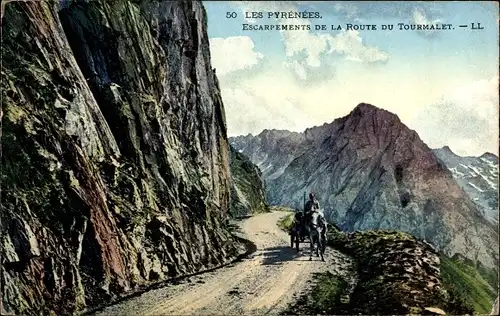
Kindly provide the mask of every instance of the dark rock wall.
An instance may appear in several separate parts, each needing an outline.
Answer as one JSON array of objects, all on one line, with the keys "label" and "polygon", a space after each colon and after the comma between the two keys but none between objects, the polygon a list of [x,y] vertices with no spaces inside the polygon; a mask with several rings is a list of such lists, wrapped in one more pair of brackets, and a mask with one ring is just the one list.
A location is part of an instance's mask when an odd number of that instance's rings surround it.
[{"label": "dark rock wall", "polygon": [[104,302],[137,286],[221,264],[234,255],[235,249],[231,239],[222,226],[228,214],[230,189],[229,158],[225,118],[217,80],[211,67],[206,26],[206,14],[200,2],[188,2],[104,0],[66,2],[64,7],[50,1],[13,2],[6,4],[2,20],[2,189],[1,238],[3,311],[21,314],[65,314]]}]

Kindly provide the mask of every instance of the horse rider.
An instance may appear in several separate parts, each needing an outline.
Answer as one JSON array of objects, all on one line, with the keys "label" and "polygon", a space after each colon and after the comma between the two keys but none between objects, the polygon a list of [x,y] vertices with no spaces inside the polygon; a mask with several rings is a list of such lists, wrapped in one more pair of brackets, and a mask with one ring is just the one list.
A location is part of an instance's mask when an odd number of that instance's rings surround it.
[{"label": "horse rider", "polygon": [[320,206],[315,194],[312,191],[309,195],[309,200],[305,203],[304,213],[303,217],[304,223],[308,223],[311,219],[314,212],[318,212],[319,216],[321,220],[322,224],[326,224],[326,221],[323,213],[318,210],[320,210]]},{"label": "horse rider", "polygon": [[308,217],[315,211],[320,209],[320,206],[318,201],[315,195],[312,191],[309,195],[309,199],[306,203],[304,209],[305,216]]}]

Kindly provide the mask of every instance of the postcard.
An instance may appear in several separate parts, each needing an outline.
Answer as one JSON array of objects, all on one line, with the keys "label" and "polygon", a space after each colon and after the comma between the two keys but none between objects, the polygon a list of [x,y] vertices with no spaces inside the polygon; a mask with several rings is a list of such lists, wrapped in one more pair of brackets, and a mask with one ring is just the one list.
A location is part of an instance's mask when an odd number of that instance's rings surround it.
[{"label": "postcard", "polygon": [[365,314],[498,315],[499,11],[498,2],[346,1],[262,1],[60,0],[56,1],[3,1],[1,16],[1,120],[0,307],[2,315],[342,315]]}]

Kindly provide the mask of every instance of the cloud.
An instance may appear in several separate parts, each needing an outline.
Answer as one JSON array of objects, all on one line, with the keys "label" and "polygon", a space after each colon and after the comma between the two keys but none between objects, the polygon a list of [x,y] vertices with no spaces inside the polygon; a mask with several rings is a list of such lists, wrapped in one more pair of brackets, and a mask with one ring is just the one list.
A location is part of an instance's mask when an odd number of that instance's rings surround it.
[{"label": "cloud", "polygon": [[[453,86],[452,81],[440,80],[426,85],[421,81],[423,77],[417,75],[405,76],[400,74],[388,75],[384,68],[370,67],[360,63],[358,67],[340,68],[338,76],[327,75],[311,84],[310,79],[303,81],[296,77],[315,76],[307,70],[316,68],[320,73],[325,67],[311,68],[303,67],[308,56],[303,52],[296,56],[299,61],[290,60],[288,65],[266,57],[256,66],[245,71],[233,72],[220,78],[223,101],[225,105],[229,136],[233,136],[250,133],[257,134],[264,129],[275,128],[301,132],[306,128],[332,121],[347,114],[360,102],[368,102],[397,114],[404,123],[417,131],[422,139],[432,148],[448,145],[457,153],[463,155],[480,155],[486,151],[498,153],[497,143],[498,131],[498,77]],[[379,80],[383,74],[385,80]]]},{"label": "cloud", "polygon": [[[333,58],[328,59],[328,57],[337,54],[343,56],[347,60],[365,64],[380,63],[386,63],[389,59],[389,55],[375,47],[371,46],[365,45],[358,31],[343,31],[336,35],[313,33],[305,31],[299,32],[291,32],[283,34],[283,39],[287,58],[284,62],[285,66],[293,70],[299,79],[304,81],[309,80],[319,71],[322,75],[325,66],[333,72],[331,63],[335,62]],[[324,76],[319,77],[324,78]]]},{"label": "cloud", "polygon": [[260,60],[264,57],[262,53],[254,51],[254,42],[250,37],[244,36],[235,36],[237,37],[219,38],[211,38],[210,42],[211,58],[212,64],[216,70],[217,75],[223,76],[231,72],[250,68],[258,64]]},{"label": "cloud", "polygon": [[304,65],[300,62],[296,60],[292,60],[290,61],[286,61],[284,62],[284,66],[292,70],[299,79],[305,81],[308,79],[308,71]]},{"label": "cloud", "polygon": [[[323,68],[327,62],[334,62],[334,59],[328,59],[328,57],[337,54],[345,57],[346,60],[367,64],[376,63],[386,63],[389,59],[389,55],[375,47],[366,45],[363,41],[358,31],[342,31],[333,37],[331,34],[315,33],[308,31],[296,31],[294,32],[282,32],[282,37],[285,49],[287,59],[284,64],[295,71],[296,74],[302,81],[311,80],[311,75],[315,73],[319,69]],[[305,24],[309,22],[301,22]]]},{"label": "cloud", "polygon": [[498,155],[498,135],[499,131],[498,122],[498,75],[488,80],[479,80],[450,90],[434,103],[424,108],[413,124],[418,126],[417,131],[430,147],[436,148],[447,145],[460,155],[481,155],[486,150]]},{"label": "cloud", "polygon": [[280,86],[281,89],[273,89],[273,87],[268,85],[269,89],[274,91],[267,91],[264,87],[265,84],[260,84],[255,90],[247,87],[222,88],[221,92],[226,112],[226,117],[231,118],[227,123],[230,136],[241,135],[251,133],[258,133],[264,129],[275,128],[279,129],[300,130],[304,129],[305,125],[297,118],[306,117],[305,113],[300,109],[296,107],[296,103],[291,99],[287,97],[289,90],[289,86]]},{"label": "cloud", "polygon": [[[310,81],[299,82],[292,70],[281,63],[268,59],[264,59],[259,71],[251,70],[232,73],[227,76],[220,78],[221,93],[226,112],[228,128],[228,134],[232,136],[251,133],[258,133],[267,128],[286,129],[296,131],[302,131],[307,127],[333,120],[337,116],[332,116],[331,111],[335,107],[330,104],[333,91],[326,80],[318,80],[316,84],[304,84]],[[348,108],[342,114],[349,111],[352,103],[347,103]]]},{"label": "cloud", "polygon": [[[303,51],[306,53],[307,57],[304,64],[310,67],[319,67],[321,64],[320,55],[328,49],[328,41],[330,40],[331,36],[327,34],[314,34],[309,31],[296,31],[292,32],[282,31],[281,34],[285,47],[286,57],[293,57],[294,55]],[[310,24],[307,20],[299,24]]]},{"label": "cloud", "polygon": [[[326,60],[333,63],[333,59],[328,59],[329,55],[336,54],[343,56],[348,60],[361,63],[384,63],[389,59],[389,55],[375,47],[369,46],[364,43],[361,38],[359,32],[355,31],[342,32],[334,36],[330,34],[320,33],[305,30],[303,31],[279,31],[285,48],[286,58],[283,62],[284,66],[292,70],[297,79],[304,81],[315,81],[313,77],[324,78],[324,73],[321,69],[325,67]],[[296,11],[299,4],[304,5],[304,2],[292,1],[265,1],[263,2],[240,2],[234,4],[241,8],[242,12],[261,11],[278,11],[283,12]],[[359,10],[355,7],[337,3],[334,7],[338,10],[346,10],[353,14]],[[303,25],[312,25],[311,21],[307,19],[294,19],[292,24]],[[280,24],[288,24],[292,23],[289,19],[273,18]],[[332,70],[332,65],[327,65],[328,69]]]},{"label": "cloud", "polygon": [[411,19],[416,8],[426,16],[433,16],[440,14],[439,9],[440,7],[432,2],[418,2],[418,8],[415,6],[416,2],[412,1],[389,1],[385,2],[375,1],[341,1],[332,5],[335,11],[344,15],[344,18],[351,19],[358,19],[362,20],[382,17],[385,19],[391,18],[404,19]]},{"label": "cloud", "polygon": [[[415,2],[411,1],[384,2],[362,1],[337,2],[333,5],[333,9],[340,14],[342,18],[356,22],[369,21],[372,19],[399,19],[401,22],[406,21],[411,24],[429,24],[443,23],[442,13],[442,7],[432,2],[418,2],[418,6],[415,6]],[[418,30],[417,33],[429,37],[440,33],[435,30]]]},{"label": "cloud", "polygon": [[[443,22],[440,20],[442,19],[436,19],[432,20],[427,17],[426,14],[423,9],[419,8],[414,8],[412,14],[412,18],[411,22],[415,24],[420,24],[429,25],[439,23]],[[436,33],[436,30],[422,30],[421,33],[425,35],[432,35]]]},{"label": "cloud", "polygon": [[[221,93],[226,111],[228,130],[230,136],[252,133],[258,133],[264,129],[276,128],[302,132],[307,128],[325,123],[347,114],[359,103],[365,101],[377,100],[373,95],[383,95],[382,91],[388,91],[392,85],[376,81],[377,74],[360,75],[365,72],[350,71],[342,80],[326,76],[311,85],[310,80],[304,81],[297,80],[292,68],[271,60],[264,60],[260,71],[253,70],[232,73],[228,76],[220,78]],[[358,78],[353,84],[352,77]],[[373,89],[366,89],[367,86],[373,86]],[[319,72],[324,68],[320,67]]]},{"label": "cloud", "polygon": [[338,2],[334,4],[333,3],[333,8],[337,13],[341,13],[342,14],[349,20],[351,20],[355,22],[360,22],[363,20],[359,18],[360,10],[358,6],[352,3],[346,2]]}]

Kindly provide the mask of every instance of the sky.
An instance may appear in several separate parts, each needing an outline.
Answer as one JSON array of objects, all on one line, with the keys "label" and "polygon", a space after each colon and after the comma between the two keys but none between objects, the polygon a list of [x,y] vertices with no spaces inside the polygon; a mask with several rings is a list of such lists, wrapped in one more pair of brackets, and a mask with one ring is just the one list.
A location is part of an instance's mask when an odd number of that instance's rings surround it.
[{"label": "sky", "polygon": [[[359,103],[366,102],[395,113],[408,127],[416,131],[428,146],[435,148],[447,145],[458,155],[480,155],[486,152],[498,153],[499,120],[498,115],[498,79],[499,63],[498,4],[494,2],[433,2],[303,1],[203,1],[207,13],[212,67],[216,69],[226,113],[229,136],[257,134],[266,129],[284,129],[301,132],[307,128],[324,124],[346,115]],[[308,25],[312,30],[247,30],[260,25]],[[398,24],[449,25],[447,30],[400,30]],[[313,12],[309,17],[301,18],[268,17],[268,12],[306,12]],[[347,29],[347,25],[375,25],[376,30]],[[263,18],[250,18],[251,12],[262,12]],[[326,25],[327,30],[315,30],[316,25]],[[393,25],[393,30],[382,30],[382,25]],[[480,24],[481,29],[473,30],[470,23]]]}]

